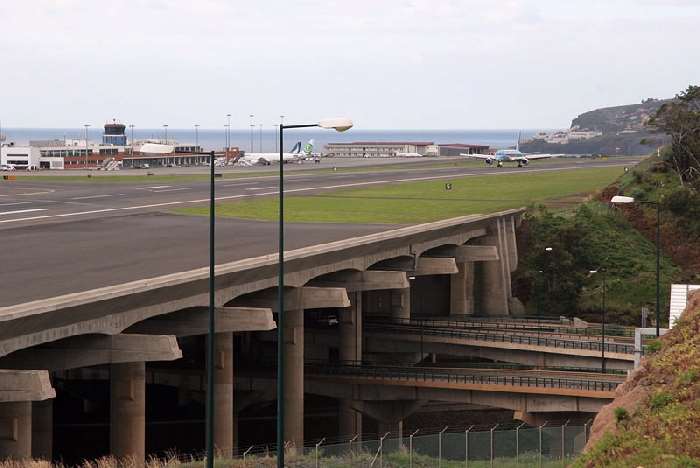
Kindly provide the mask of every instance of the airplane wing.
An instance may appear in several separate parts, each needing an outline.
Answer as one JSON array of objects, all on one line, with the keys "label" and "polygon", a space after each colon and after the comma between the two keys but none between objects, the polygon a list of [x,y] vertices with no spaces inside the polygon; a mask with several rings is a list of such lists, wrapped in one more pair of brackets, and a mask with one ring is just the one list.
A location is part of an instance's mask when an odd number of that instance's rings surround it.
[{"label": "airplane wing", "polygon": [[529,160],[545,159],[557,157],[561,156],[558,154],[527,154],[525,157]]},{"label": "airplane wing", "polygon": [[473,153],[475,154],[460,153],[460,156],[484,160],[491,160],[495,158],[495,156],[493,155],[479,154]]}]

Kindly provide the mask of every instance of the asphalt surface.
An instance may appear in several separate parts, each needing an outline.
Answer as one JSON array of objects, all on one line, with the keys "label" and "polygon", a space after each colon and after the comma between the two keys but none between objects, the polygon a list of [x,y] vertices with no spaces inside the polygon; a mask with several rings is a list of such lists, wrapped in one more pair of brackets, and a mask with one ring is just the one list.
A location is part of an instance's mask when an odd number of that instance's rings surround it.
[{"label": "asphalt surface", "polygon": [[[55,181],[55,179],[23,181],[19,178],[15,181],[0,181],[0,307],[207,266],[208,259],[208,222],[206,218],[171,215],[167,213],[170,208],[208,203],[209,182],[188,180],[159,183]],[[378,172],[356,172],[288,173],[285,191],[288,195],[317,193],[341,188],[360,187],[407,181],[454,178],[469,175],[493,175],[528,172],[545,172],[576,168],[633,165],[639,158],[616,158],[607,160],[589,161],[563,159],[540,165],[534,164],[524,168],[427,168],[406,164]],[[217,264],[276,252],[277,223],[222,219],[217,220]],[[288,224],[286,244],[289,250],[390,229],[388,225],[324,224]],[[278,195],[276,175],[220,180],[216,182],[217,201]],[[130,170],[115,175],[131,174]]]}]

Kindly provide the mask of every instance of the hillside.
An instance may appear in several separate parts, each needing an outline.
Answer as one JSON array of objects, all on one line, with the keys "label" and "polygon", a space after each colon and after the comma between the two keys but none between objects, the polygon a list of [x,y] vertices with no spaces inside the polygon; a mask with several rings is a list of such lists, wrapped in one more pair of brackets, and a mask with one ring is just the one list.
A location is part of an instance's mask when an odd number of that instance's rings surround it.
[{"label": "hillside", "polygon": [[634,104],[602,108],[586,112],[573,119],[570,127],[575,130],[601,131],[605,135],[612,133],[627,131],[644,131],[647,121],[654,115],[661,105],[662,105],[670,100],[663,100],[649,99],[639,104]]},{"label": "hillside", "polygon": [[643,360],[641,367],[631,375],[623,385],[618,388],[616,399],[602,410],[595,419],[585,453],[574,463],[575,467],[599,467],[604,466],[627,467],[677,466],[687,467],[700,466],[700,292],[692,296],[687,308],[674,328],[660,340],[660,349]]},{"label": "hillside", "polygon": [[541,153],[546,152],[570,154],[591,154],[614,155],[618,154],[637,155],[645,155],[665,143],[665,136],[652,133],[646,126],[648,121],[662,105],[671,100],[648,99],[640,103],[602,108],[582,113],[572,120],[569,132],[602,132],[602,136],[586,139],[572,139],[565,143],[549,143],[539,139],[534,139],[521,144],[521,149],[526,152]]}]

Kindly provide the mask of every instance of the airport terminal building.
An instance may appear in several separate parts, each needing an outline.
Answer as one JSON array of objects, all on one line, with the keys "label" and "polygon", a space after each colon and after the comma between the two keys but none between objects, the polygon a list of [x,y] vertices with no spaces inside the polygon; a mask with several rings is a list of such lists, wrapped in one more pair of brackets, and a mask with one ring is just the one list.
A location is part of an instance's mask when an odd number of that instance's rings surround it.
[{"label": "airport terminal building", "polygon": [[487,154],[491,151],[488,145],[465,144],[459,143],[441,144],[425,141],[360,141],[345,143],[330,143],[326,145],[326,155],[330,157],[365,158],[419,157],[450,156],[458,156],[463,153],[474,154]]}]

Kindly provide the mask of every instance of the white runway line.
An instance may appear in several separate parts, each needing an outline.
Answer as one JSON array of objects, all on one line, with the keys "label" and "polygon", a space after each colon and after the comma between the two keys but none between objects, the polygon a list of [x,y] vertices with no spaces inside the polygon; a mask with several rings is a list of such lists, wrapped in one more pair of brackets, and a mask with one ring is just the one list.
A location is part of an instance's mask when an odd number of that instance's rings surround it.
[{"label": "white runway line", "polygon": [[186,190],[191,190],[191,188],[187,187],[182,187],[180,188],[174,188],[159,190],[153,190],[153,193],[157,193],[170,192]]},{"label": "white runway line", "polygon": [[0,215],[5,215],[16,214],[32,212],[41,211],[46,211],[46,209],[42,209],[36,208],[34,209],[16,210],[4,212],[0,212]]},{"label": "white runway line", "polygon": [[157,190],[160,189],[164,189],[172,187],[173,186],[165,185],[163,186],[157,186],[147,187],[147,189],[153,189]]},{"label": "white runway line", "polygon": [[250,187],[244,189],[246,190],[259,190],[275,188],[274,186],[269,186],[271,187]]},{"label": "white runway line", "polygon": [[21,218],[6,220],[1,220],[0,223],[7,223],[24,221],[35,220],[44,218],[48,218],[51,216],[45,215],[41,215],[43,216],[38,216]]},{"label": "white runway line", "polygon": [[32,203],[27,201],[25,202],[16,202],[4,203],[0,204],[0,206],[11,206],[24,204],[28,204]]},{"label": "white runway line", "polygon": [[342,188],[356,186],[375,184],[396,182],[397,181],[385,180],[379,180],[381,181],[362,182],[346,184],[334,185],[332,186],[328,186],[318,187],[322,189],[327,189]]},{"label": "white runway line", "polygon": [[170,202],[154,204],[137,206],[120,208],[120,209],[125,210],[131,210],[156,207],[163,206],[165,206],[184,203],[180,201],[173,201],[175,202]]},{"label": "white runway line", "polygon": [[111,197],[112,195],[107,194],[103,194],[101,195],[94,195],[90,196],[76,197],[70,198],[70,200],[83,200],[99,198]]},{"label": "white runway line", "polygon": [[27,196],[40,195],[47,194],[55,192],[55,190],[50,190],[48,191],[33,192],[23,193],[19,193],[16,195],[21,196]]},{"label": "white runway line", "polygon": [[81,212],[77,212],[64,214],[57,215],[55,216],[62,217],[66,217],[82,215],[98,213],[114,211],[117,209],[115,208],[109,208],[105,209],[95,210]]},{"label": "white runway line", "polygon": [[234,196],[230,196],[216,197],[215,200],[222,200],[238,198],[245,197],[249,196],[247,195],[232,195]]}]

